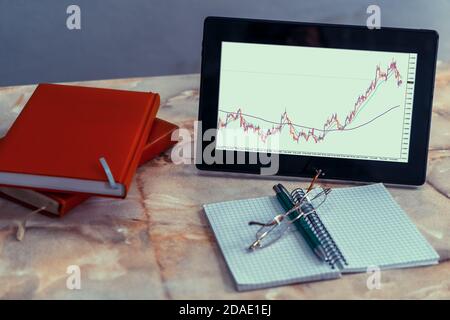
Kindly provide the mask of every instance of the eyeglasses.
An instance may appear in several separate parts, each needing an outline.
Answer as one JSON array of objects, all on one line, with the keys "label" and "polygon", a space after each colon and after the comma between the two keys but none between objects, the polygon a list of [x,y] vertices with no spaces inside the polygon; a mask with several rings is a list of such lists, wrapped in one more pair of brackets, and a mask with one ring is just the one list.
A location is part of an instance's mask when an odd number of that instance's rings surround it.
[{"label": "eyeglasses", "polygon": [[311,214],[315,213],[318,208],[326,201],[328,195],[332,188],[312,188],[319,175],[322,173],[319,170],[306,191],[299,188],[294,190],[291,195],[296,203],[294,207],[286,212],[276,215],[272,219],[265,223],[250,221],[248,225],[261,225],[260,229],[255,233],[256,240],[250,245],[249,250],[253,250],[270,246],[277,241],[289,230],[291,225],[298,220],[306,217]]}]

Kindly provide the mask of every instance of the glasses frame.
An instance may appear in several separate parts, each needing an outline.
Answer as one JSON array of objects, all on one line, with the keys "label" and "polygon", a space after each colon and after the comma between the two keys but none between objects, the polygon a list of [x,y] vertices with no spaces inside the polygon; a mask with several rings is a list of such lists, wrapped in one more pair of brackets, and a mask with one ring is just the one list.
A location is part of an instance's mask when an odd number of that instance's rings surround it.
[{"label": "glasses frame", "polygon": [[[254,224],[262,225],[255,234],[256,240],[250,245],[248,249],[252,251],[259,248],[265,248],[271,245],[279,240],[289,229],[291,224],[298,220],[311,214],[316,212],[317,209],[326,201],[328,193],[331,191],[331,188],[316,188],[308,190],[293,208],[282,214],[278,214],[268,222],[264,224],[262,223],[251,223]],[[298,215],[293,219],[288,219],[286,229],[281,232],[279,236],[275,238],[267,244],[262,245],[263,240],[272,232],[283,223],[283,222],[288,216],[297,211]],[[311,202],[315,199],[324,193],[324,200],[317,205],[318,206],[313,206]],[[311,205],[312,208],[313,209],[307,212],[303,212],[302,207],[305,203],[305,201]],[[323,190],[313,196],[312,200],[307,197],[314,193],[318,189]]]}]

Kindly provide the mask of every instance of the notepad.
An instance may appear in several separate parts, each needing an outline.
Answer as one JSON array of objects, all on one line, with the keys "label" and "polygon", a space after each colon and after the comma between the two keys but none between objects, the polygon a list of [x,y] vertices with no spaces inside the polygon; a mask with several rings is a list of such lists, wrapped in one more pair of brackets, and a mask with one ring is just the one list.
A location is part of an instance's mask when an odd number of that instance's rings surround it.
[{"label": "notepad", "polygon": [[259,289],[295,283],[340,278],[342,274],[356,272],[366,272],[369,267],[376,267],[383,269],[424,266],[438,263],[439,256],[392,197],[382,183],[367,186],[333,189],[327,200],[317,211],[317,215],[345,259],[346,263],[342,268],[334,268],[327,263],[319,261],[300,234],[293,228],[278,241],[269,247],[251,252],[246,249],[255,239],[255,233],[258,227],[247,225],[250,220],[268,221],[277,213],[284,212],[275,196],[224,202],[203,205],[205,212],[235,283],[239,291]]},{"label": "notepad", "polygon": [[39,84],[14,123],[0,144],[0,185],[23,188],[30,188],[48,192],[79,193],[120,198],[125,198],[135,173],[160,103],[160,96],[155,93],[75,86],[71,85]]},{"label": "notepad", "polygon": [[[28,208],[34,210],[44,207],[47,207],[39,213],[47,213],[61,217],[85,201],[89,198],[89,194],[75,193],[44,192],[38,190],[7,187],[0,186],[0,196],[23,205]],[[158,118],[155,118],[149,135],[146,144],[143,149],[139,165],[142,165],[155,158],[163,152],[175,145],[176,141],[172,141],[171,135],[179,126]],[[0,143],[4,140],[0,139]]]}]

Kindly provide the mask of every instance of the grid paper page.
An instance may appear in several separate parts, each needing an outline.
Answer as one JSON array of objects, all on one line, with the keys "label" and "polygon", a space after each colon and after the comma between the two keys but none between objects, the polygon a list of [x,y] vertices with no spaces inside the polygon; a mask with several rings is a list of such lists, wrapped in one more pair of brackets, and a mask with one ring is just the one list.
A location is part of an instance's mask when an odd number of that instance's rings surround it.
[{"label": "grid paper page", "polygon": [[279,240],[271,246],[251,252],[246,250],[255,239],[255,234],[259,226],[248,226],[250,220],[266,222],[273,218],[276,214],[284,211],[274,196],[243,200],[231,201],[204,205],[206,214],[229,269],[239,290],[250,290],[300,282],[330,279],[340,277],[340,271],[331,269],[329,265],[318,260],[299,233],[293,228]]},{"label": "grid paper page", "polygon": [[377,266],[381,268],[411,267],[438,263],[439,256],[418,230],[407,215],[394,200],[382,183],[359,187],[333,189],[325,203],[317,210],[321,219],[346,259],[348,264],[342,272],[365,272],[369,266]]}]

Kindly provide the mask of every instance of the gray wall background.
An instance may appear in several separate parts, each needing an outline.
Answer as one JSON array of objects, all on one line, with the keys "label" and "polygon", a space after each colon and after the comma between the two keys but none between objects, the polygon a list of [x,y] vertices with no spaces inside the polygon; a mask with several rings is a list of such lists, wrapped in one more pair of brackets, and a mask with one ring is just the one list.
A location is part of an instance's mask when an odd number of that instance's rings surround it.
[{"label": "gray wall background", "polygon": [[[46,82],[54,82],[172,74],[193,73],[200,71],[200,53],[203,19],[209,15],[215,15],[332,23],[343,23],[364,25],[367,17],[366,9],[369,4],[378,4],[381,8],[382,26],[391,26],[436,29],[440,34],[440,59],[450,60],[450,0],[317,0],[313,1],[299,0],[74,0],[0,0],[0,86]],[[71,3],[81,6],[82,30],[71,31],[66,28],[66,9]]]}]

